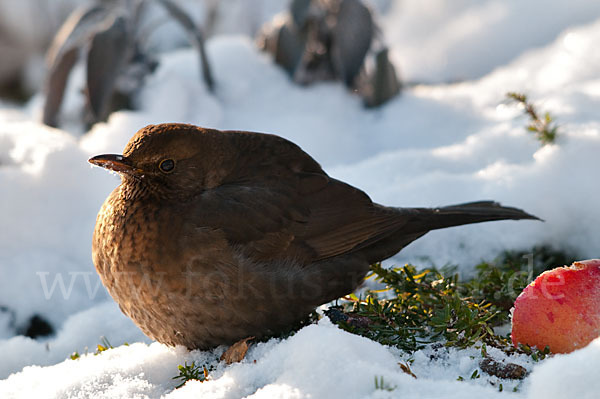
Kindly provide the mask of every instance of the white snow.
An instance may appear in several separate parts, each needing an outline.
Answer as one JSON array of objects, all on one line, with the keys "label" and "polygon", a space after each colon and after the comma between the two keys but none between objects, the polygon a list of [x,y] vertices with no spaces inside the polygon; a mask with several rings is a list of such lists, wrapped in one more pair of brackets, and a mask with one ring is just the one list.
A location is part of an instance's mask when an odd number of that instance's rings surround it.
[{"label": "white snow", "polygon": [[[134,396],[145,397],[188,398],[194,397],[213,398],[261,398],[284,397],[300,398],[315,397],[341,398],[360,397],[445,397],[450,398],[503,397],[490,385],[475,385],[455,381],[460,370],[451,370],[456,375],[450,380],[438,380],[440,372],[430,375],[426,370],[415,379],[401,371],[398,364],[399,358],[390,350],[370,340],[341,331],[326,319],[318,324],[307,327],[285,341],[274,340],[255,346],[241,363],[227,366],[221,363],[211,374],[210,380],[203,382],[191,381],[178,390],[172,390],[178,383],[171,379],[178,365],[195,361],[199,364],[213,362],[222,351],[189,353],[182,348],[170,349],[160,344],[123,346],[95,356],[91,354],[75,361],[69,360],[57,365],[44,368],[33,366],[11,376],[0,385],[0,394],[4,386],[11,387],[6,393],[17,392],[24,397],[37,397],[45,395],[49,397],[86,397],[90,396],[106,398]],[[384,385],[394,391],[376,390],[374,380],[383,377]],[[468,364],[464,371],[472,372]],[[62,376],[70,376],[66,382]]]},{"label": "white snow", "polygon": [[[229,366],[216,362],[224,348],[203,352],[189,352],[183,348],[168,348],[158,343],[146,344],[138,343],[109,350],[99,355],[90,354],[49,367],[30,366],[0,382],[0,393],[3,398],[29,397],[162,398],[270,398],[274,397],[299,398],[375,398],[398,397],[425,398],[503,398],[558,399],[568,397],[595,398],[599,387],[596,376],[600,343],[598,339],[585,348],[568,355],[559,355],[538,365],[518,393],[513,393],[512,388],[517,383],[484,376],[470,381],[469,377],[478,367],[477,351],[442,351],[442,359],[432,360],[433,352],[418,351],[414,354],[411,369],[417,379],[401,371],[398,362],[407,363],[400,354],[365,338],[343,332],[324,319],[319,324],[306,327],[285,341],[273,340],[253,346],[243,361]],[[180,381],[172,379],[179,364],[191,364],[193,360],[196,364],[217,365],[205,382],[191,381],[181,388],[174,389]],[[376,389],[375,378],[384,383],[385,389]],[[457,375],[463,375],[466,381],[457,381]],[[504,383],[502,392],[498,390],[499,383]]]},{"label": "white snow", "polygon": [[[535,363],[523,357],[508,358],[488,348],[497,360],[519,363],[533,372],[522,384],[486,376],[470,380],[481,358],[478,350],[422,350],[410,355],[341,331],[324,319],[285,340],[273,340],[252,347],[243,363],[226,366],[215,361],[224,348],[206,352],[193,352],[152,343],[124,316],[100,284],[91,261],[91,237],[97,211],[109,192],[118,184],[118,178],[87,164],[89,156],[107,152],[119,153],[134,132],[148,123],[187,122],[209,127],[274,132],[297,143],[320,162],[329,174],[364,189],[376,202],[398,206],[435,206],[488,198],[522,208],[542,218],[545,222],[498,222],[432,232],[411,245],[388,263],[457,264],[465,274],[481,259],[490,259],[504,249],[523,249],[544,243],[577,252],[582,258],[598,257],[599,239],[594,224],[599,220],[597,160],[600,149],[600,52],[600,5],[587,1],[429,1],[375,2],[382,19],[383,34],[406,80],[425,82],[464,81],[408,87],[400,96],[379,109],[365,110],[360,99],[335,82],[305,87],[295,86],[270,58],[256,50],[250,37],[221,34],[225,32],[251,33],[255,24],[279,10],[275,2],[265,0],[250,22],[235,24],[245,8],[240,3],[206,44],[217,82],[217,93],[211,96],[198,78],[198,57],[193,51],[181,49],[162,54],[160,66],[138,97],[138,110],[117,112],[85,134],[76,120],[82,103],[83,69],[79,70],[70,83],[63,112],[64,130],[47,128],[36,122],[41,103],[40,93],[21,109],[0,100],[0,379],[0,398],[57,397],[295,397],[528,398],[597,397],[600,339],[579,351]],[[525,92],[542,110],[551,112],[561,126],[558,143],[542,147],[524,128],[527,122],[520,109],[505,102],[506,91]],[[177,365],[193,361],[217,366],[206,383],[190,382],[176,391]],[[41,315],[57,329],[55,336],[34,340],[20,334],[32,315]],[[117,348],[93,356],[102,335]],[[417,380],[401,371],[397,363],[410,361]],[[381,378],[390,390],[375,390],[374,378]],[[73,352],[91,352],[77,360],[64,360]]]},{"label": "white snow", "polygon": [[383,24],[385,31],[385,40],[395,52],[396,60],[409,81],[444,82],[482,77],[497,67],[507,63],[528,49],[545,45],[561,32],[574,26],[594,22],[600,12],[600,3],[583,0],[562,1],[476,0],[430,0],[426,2],[418,0],[393,1],[390,12],[383,15]]},{"label": "white snow", "polygon": [[585,348],[566,355],[557,355],[553,358],[547,360],[534,370],[529,380],[531,399],[565,398],[569,397],[585,399],[592,399],[597,398],[600,391],[600,381],[597,377],[596,372],[600,366],[600,339],[596,339]]}]

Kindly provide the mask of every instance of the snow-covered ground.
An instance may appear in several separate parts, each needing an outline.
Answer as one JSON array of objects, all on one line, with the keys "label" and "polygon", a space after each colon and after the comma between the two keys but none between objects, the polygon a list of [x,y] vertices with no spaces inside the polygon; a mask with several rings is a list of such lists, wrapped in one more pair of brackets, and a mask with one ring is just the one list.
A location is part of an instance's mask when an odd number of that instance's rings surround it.
[{"label": "snow-covered ground", "polygon": [[[383,34],[401,68],[401,76],[409,82],[462,82],[412,86],[380,109],[364,110],[360,99],[335,82],[299,88],[244,36],[216,35],[206,44],[217,82],[217,95],[210,95],[198,78],[197,54],[188,49],[166,53],[138,99],[138,110],[117,112],[85,134],[48,128],[37,123],[42,99],[38,94],[23,109],[0,101],[0,379],[0,398],[59,397],[262,397],[561,398],[565,397],[594,398],[599,396],[600,339],[571,355],[560,355],[536,364],[524,358],[508,359],[524,366],[533,373],[521,384],[486,376],[470,379],[481,357],[476,349],[433,353],[431,348],[409,355],[339,330],[325,319],[284,341],[274,340],[253,347],[243,363],[230,366],[219,365],[206,383],[192,382],[175,391],[177,366],[186,362],[213,363],[223,347],[211,352],[189,352],[151,343],[119,310],[100,283],[91,261],[91,236],[98,208],[119,179],[87,164],[88,156],[108,152],[120,152],[134,132],[149,123],[186,122],[209,127],[276,133],[296,142],[320,162],[329,174],[364,189],[376,202],[398,206],[434,206],[489,198],[525,209],[546,221],[490,223],[432,232],[408,247],[390,263],[458,264],[464,273],[482,259],[491,259],[503,249],[524,249],[540,243],[574,251],[582,258],[599,257],[600,239],[594,228],[600,218],[597,160],[600,147],[600,51],[600,5],[590,1],[429,1],[376,1],[381,14]],[[551,112],[561,126],[557,144],[542,147],[524,127],[527,122],[520,109],[505,102],[506,91],[525,92],[542,110]],[[34,340],[23,336],[22,328],[35,313],[44,317],[58,330],[49,338]],[[68,88],[64,119],[77,115],[81,102],[82,70]],[[93,351],[103,335],[114,345],[131,344],[76,360],[65,360],[73,352]],[[402,372],[397,363],[411,359],[416,379]],[[382,377],[390,390],[377,390],[373,379]],[[228,21],[220,31],[233,32],[236,25]],[[499,353],[489,352],[500,360],[507,360]]]}]

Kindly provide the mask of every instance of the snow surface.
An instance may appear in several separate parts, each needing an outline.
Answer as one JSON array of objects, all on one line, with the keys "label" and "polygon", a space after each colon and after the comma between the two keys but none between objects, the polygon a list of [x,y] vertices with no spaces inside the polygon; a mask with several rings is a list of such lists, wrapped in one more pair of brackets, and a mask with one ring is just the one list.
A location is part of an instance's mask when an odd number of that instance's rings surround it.
[{"label": "snow surface", "polygon": [[[461,351],[428,348],[410,355],[339,330],[325,319],[285,340],[274,340],[253,346],[244,362],[227,367],[214,361],[225,348],[207,352],[191,352],[150,342],[119,310],[100,283],[90,259],[91,237],[98,208],[119,180],[100,169],[90,169],[86,158],[99,153],[120,152],[134,132],[148,123],[187,122],[214,128],[253,130],[279,134],[295,142],[320,161],[329,174],[364,189],[378,203],[400,206],[435,206],[489,198],[520,207],[544,219],[545,223],[524,221],[489,223],[433,232],[408,247],[389,263],[458,264],[465,274],[481,259],[491,259],[503,249],[521,249],[544,243],[575,251],[582,258],[597,258],[600,245],[594,227],[600,216],[596,159],[600,149],[600,52],[600,5],[587,1],[440,1],[409,0],[397,2],[376,1],[381,14],[383,34],[400,65],[402,76],[410,81],[443,82],[460,79],[462,83],[413,86],[385,106],[374,110],[363,109],[360,99],[335,82],[299,88],[244,36],[216,35],[206,43],[217,81],[217,95],[210,95],[198,78],[197,54],[188,50],[173,50],[161,56],[161,64],[138,98],[138,111],[119,111],[84,135],[76,120],[82,103],[83,68],[79,68],[69,86],[63,114],[64,131],[37,124],[42,96],[36,95],[24,109],[0,102],[0,378],[0,398],[57,397],[295,397],[528,398],[597,397],[600,388],[597,376],[600,339],[581,350],[535,364],[523,357],[509,358],[488,349],[497,360],[515,362],[533,372],[522,384],[486,376],[470,380],[481,358],[477,349]],[[543,147],[523,128],[527,122],[520,109],[505,102],[506,91],[526,92],[541,109],[550,111],[560,124],[560,136],[556,144]],[[208,382],[190,382],[176,391],[177,366],[187,361],[217,365]],[[32,315],[40,314],[58,329],[55,336],[34,340],[21,335]],[[103,335],[118,348],[76,360],[64,360],[73,352],[93,352]],[[275,2],[265,1],[257,21],[276,11]],[[410,360],[417,380],[402,372],[397,363]],[[236,32],[236,24],[227,19],[216,32]],[[375,389],[374,378],[382,377],[391,391]],[[249,33],[249,24],[240,24],[237,32]]]}]

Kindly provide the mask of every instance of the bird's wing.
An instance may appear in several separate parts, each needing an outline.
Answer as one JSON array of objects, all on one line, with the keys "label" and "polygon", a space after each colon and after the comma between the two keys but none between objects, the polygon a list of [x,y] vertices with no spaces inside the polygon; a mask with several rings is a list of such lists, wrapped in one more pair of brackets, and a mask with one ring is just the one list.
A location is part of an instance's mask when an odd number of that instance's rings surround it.
[{"label": "bird's wing", "polygon": [[265,186],[224,185],[203,194],[202,224],[222,230],[230,244],[242,248],[247,256],[259,260],[282,258],[294,258],[311,262],[349,252],[381,239],[398,230],[406,221],[398,212],[374,204],[362,191],[327,176],[306,175],[297,177],[297,187],[290,183]]},{"label": "bird's wing", "polygon": [[407,222],[395,210],[374,204],[366,194],[356,188],[335,179],[329,178],[328,182],[321,188],[303,196],[301,201],[309,211],[309,216],[304,230],[297,235],[298,240],[316,251],[318,260],[349,252],[386,237],[398,229]]},{"label": "bird's wing", "polygon": [[242,249],[246,256],[259,260],[283,258],[293,258],[310,262],[343,254],[385,237],[400,228],[406,221],[398,211],[374,204],[365,193],[349,185],[328,176],[312,158],[298,147],[286,141],[278,141],[278,145],[283,145],[284,149],[272,152],[269,157],[246,158],[238,175],[232,174],[218,186],[204,192],[198,200],[202,203],[194,207],[193,218],[198,227],[210,227],[222,230],[230,244]]}]

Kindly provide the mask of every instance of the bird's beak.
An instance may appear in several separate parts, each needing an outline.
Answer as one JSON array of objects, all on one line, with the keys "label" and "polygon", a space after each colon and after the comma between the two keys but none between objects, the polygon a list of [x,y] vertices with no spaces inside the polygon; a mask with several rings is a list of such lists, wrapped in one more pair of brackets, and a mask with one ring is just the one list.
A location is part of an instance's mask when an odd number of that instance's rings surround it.
[{"label": "bird's beak", "polygon": [[92,157],[88,160],[91,164],[102,167],[106,169],[114,171],[120,173],[133,174],[141,172],[132,165],[130,161],[125,157],[121,155],[113,154],[103,154]]}]

